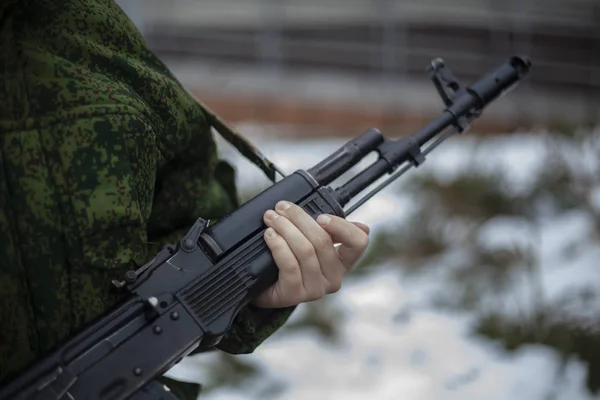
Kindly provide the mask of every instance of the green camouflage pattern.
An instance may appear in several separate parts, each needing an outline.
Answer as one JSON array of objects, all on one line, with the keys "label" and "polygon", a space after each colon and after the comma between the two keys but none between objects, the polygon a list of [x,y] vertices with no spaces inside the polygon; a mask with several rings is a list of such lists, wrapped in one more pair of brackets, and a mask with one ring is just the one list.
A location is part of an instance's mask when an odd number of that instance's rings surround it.
[{"label": "green camouflage pattern", "polygon": [[[1,84],[0,138],[0,382],[5,381],[115,304],[118,298],[110,289],[112,279],[121,278],[124,272],[148,261],[164,244],[176,241],[200,216],[215,221],[237,206],[233,167],[218,159],[216,146],[202,108],[145,45],[140,33],[114,2],[103,0],[24,0],[4,2],[0,9]],[[234,354],[250,353],[286,321],[293,309],[259,310],[249,307],[242,312],[218,348]]]}]

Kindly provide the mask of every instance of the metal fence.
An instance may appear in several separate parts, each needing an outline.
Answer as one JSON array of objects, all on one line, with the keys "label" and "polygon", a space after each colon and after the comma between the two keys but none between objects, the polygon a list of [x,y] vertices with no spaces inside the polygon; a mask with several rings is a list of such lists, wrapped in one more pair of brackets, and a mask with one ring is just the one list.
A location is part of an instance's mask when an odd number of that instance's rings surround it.
[{"label": "metal fence", "polygon": [[528,84],[533,89],[541,89],[559,96],[582,96],[588,99],[589,118],[597,118],[600,101],[600,0],[508,0],[503,2],[484,0],[426,0],[418,1],[378,0],[327,0],[300,2],[277,0],[227,0],[198,2],[194,0],[147,0],[136,8],[130,8],[136,16],[150,47],[161,56],[174,60],[198,60],[232,66],[260,68],[277,73],[293,71],[323,71],[331,73],[346,73],[392,80],[397,78],[422,79],[425,65],[435,56],[443,57],[457,74],[466,79],[473,79],[511,54],[526,53],[535,61],[535,72]]}]

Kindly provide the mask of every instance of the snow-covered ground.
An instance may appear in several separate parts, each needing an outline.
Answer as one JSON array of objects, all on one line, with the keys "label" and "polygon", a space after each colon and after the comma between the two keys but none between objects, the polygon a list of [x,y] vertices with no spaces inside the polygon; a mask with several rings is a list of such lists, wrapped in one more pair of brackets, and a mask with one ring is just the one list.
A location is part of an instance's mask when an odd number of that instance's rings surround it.
[{"label": "snow-covered ground", "polygon": [[[403,304],[419,304],[444,283],[431,277],[402,281],[397,273],[382,267],[378,272],[356,279],[350,279],[333,299],[349,316],[341,326],[342,340],[340,345],[331,345],[308,333],[276,334],[250,355],[242,356],[257,361],[269,376],[284,380],[288,386],[281,398],[293,400],[316,399],[400,399],[418,400],[499,399],[545,399],[554,386],[558,358],[554,352],[539,346],[531,346],[510,356],[490,342],[473,338],[469,333],[469,316],[448,315],[432,309],[415,312],[408,324],[399,324],[391,318]],[[595,265],[600,256],[600,249],[594,249],[569,264],[569,268],[558,268],[552,256],[564,238],[584,235],[589,222],[575,215],[549,224],[542,234],[542,263],[544,267],[544,285],[549,299],[561,293],[567,287],[598,279],[599,272]],[[241,126],[240,130],[250,137],[266,155],[288,173],[300,168],[308,168],[335,150],[344,142],[340,139],[304,142],[300,141],[274,141],[254,126]],[[526,135],[517,135],[512,139],[488,144],[481,168],[504,168],[510,171],[515,188],[527,184],[536,168],[542,167],[543,155],[539,142]],[[352,219],[368,223],[376,230],[403,217],[410,206],[410,196],[398,196],[400,180],[353,214]],[[466,136],[451,139],[432,153],[421,168],[433,171],[441,177],[455,173],[465,166],[466,152],[472,145]],[[590,397],[584,390],[585,369],[581,363],[572,360],[567,368],[566,379],[559,387],[556,399],[582,400]],[[241,190],[268,183],[261,172],[239,156],[228,144],[220,143],[223,155],[238,167],[238,180]],[[185,361],[173,369],[169,374],[185,379],[205,381],[215,354],[206,354],[193,361],[194,369]],[[239,390],[223,389],[202,395],[207,400],[259,399],[262,382],[254,382]],[[489,235],[489,240],[502,240],[515,233],[514,228],[498,226]],[[298,318],[303,311],[302,305],[293,318]]]}]

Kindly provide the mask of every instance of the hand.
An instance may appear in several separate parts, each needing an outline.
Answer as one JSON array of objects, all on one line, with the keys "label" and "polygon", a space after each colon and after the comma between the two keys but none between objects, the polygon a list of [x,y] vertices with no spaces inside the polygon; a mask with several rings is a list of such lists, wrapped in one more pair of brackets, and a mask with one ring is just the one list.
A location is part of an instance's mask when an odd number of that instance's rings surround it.
[{"label": "hand", "polygon": [[[344,276],[353,268],[368,246],[369,240],[369,228],[363,224],[349,221],[336,216],[323,214],[318,217],[316,221],[297,205],[287,202],[279,202],[274,209],[264,213],[264,221],[267,226],[264,237],[279,270],[279,277],[277,282],[252,301],[254,305],[264,308],[282,308],[320,299],[326,295],[340,290]],[[340,243],[339,247],[333,244]]]}]

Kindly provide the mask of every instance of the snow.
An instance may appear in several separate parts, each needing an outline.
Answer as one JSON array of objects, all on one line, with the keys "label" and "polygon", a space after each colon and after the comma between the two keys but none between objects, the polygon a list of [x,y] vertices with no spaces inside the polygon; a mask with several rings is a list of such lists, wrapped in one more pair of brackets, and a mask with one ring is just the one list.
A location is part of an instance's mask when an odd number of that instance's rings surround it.
[{"label": "snow", "polygon": [[[258,362],[267,374],[285,382],[286,388],[281,398],[292,400],[317,399],[384,399],[438,400],[481,399],[493,400],[522,399],[541,399],[557,389],[557,399],[583,400],[589,398],[584,388],[585,368],[579,361],[571,360],[567,366],[565,380],[559,384],[555,383],[558,360],[555,352],[540,346],[530,346],[509,356],[491,342],[472,337],[469,332],[470,317],[421,308],[411,315],[408,323],[395,322],[393,315],[404,306],[424,303],[443,283],[431,276],[418,279],[401,279],[398,273],[382,267],[375,273],[349,280],[332,299],[349,315],[343,322],[341,344],[332,345],[309,333],[276,334],[250,355],[241,356]],[[600,256],[600,249],[591,249],[567,263],[559,254],[565,240],[586,235],[590,221],[573,212],[552,220],[542,229],[540,259],[543,266],[543,286],[548,299],[556,298],[569,287],[577,287],[599,278],[600,271],[595,267]],[[493,141],[478,146],[487,146],[476,159],[482,168],[500,168],[507,171],[515,188],[525,187],[537,168],[544,167],[540,141],[524,134],[510,139]],[[341,139],[314,141],[273,141],[254,126],[240,127],[263,152],[288,173],[314,165],[345,142]],[[411,198],[397,195],[400,182],[383,191],[353,215],[352,219],[369,223],[374,231],[400,220],[409,208]],[[426,169],[447,178],[466,167],[475,143],[464,136],[451,139],[431,154],[421,170]],[[507,241],[532,239],[514,221],[497,219],[491,222],[482,239],[487,244],[500,244]],[[223,156],[237,166],[239,184],[242,189],[269,182],[258,171],[226,144],[220,141]],[[169,375],[187,379],[205,380],[215,355],[207,354],[183,362],[172,369]],[[231,400],[260,398],[261,382],[254,382],[239,390],[221,389],[202,395],[205,400]]]}]

